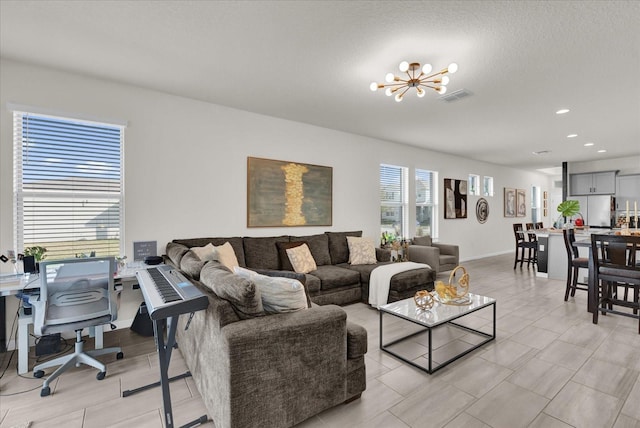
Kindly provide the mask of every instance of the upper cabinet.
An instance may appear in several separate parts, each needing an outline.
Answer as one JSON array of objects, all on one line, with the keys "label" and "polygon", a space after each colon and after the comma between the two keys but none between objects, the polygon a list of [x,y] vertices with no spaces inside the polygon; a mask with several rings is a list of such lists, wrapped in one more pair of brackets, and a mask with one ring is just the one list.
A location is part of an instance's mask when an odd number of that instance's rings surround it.
[{"label": "upper cabinet", "polygon": [[635,175],[618,176],[617,178],[616,207],[617,210],[622,210],[626,209],[626,203],[629,202],[629,206],[633,209],[635,201],[640,203],[640,173]]},{"label": "upper cabinet", "polygon": [[584,173],[576,174],[570,174],[570,195],[584,195],[607,194],[614,195],[616,192],[616,171],[607,171],[605,172]]}]

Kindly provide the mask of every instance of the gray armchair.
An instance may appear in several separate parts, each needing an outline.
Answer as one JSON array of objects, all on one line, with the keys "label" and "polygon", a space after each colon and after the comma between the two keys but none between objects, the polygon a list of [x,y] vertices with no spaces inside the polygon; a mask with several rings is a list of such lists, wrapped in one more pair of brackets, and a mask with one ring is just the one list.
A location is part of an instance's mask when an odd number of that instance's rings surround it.
[{"label": "gray armchair", "polygon": [[437,273],[454,269],[459,263],[459,249],[458,245],[436,243],[432,242],[431,236],[424,236],[422,237],[414,237],[408,249],[408,260],[419,263],[424,263],[430,265],[433,270]]}]

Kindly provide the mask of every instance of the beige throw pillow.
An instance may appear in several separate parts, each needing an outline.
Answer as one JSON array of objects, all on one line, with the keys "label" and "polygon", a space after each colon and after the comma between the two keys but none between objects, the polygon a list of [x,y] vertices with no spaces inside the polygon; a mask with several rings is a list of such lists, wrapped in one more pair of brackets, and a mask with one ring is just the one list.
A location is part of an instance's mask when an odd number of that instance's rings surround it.
[{"label": "beige throw pillow", "polygon": [[349,261],[352,265],[375,264],[377,263],[375,244],[371,239],[351,236],[347,236],[347,240],[350,256]]},{"label": "beige throw pillow", "polygon": [[307,244],[303,244],[294,248],[287,249],[286,252],[293,268],[296,273],[308,273],[317,270],[317,266]]},{"label": "beige throw pillow", "polygon": [[239,264],[233,248],[229,242],[225,242],[223,245],[214,247],[216,252],[218,261],[224,266],[233,272],[234,267],[240,266]]},{"label": "beige throw pillow", "polygon": [[201,261],[206,261],[217,260],[216,250],[213,244],[210,243],[203,247],[192,247],[191,249]]}]

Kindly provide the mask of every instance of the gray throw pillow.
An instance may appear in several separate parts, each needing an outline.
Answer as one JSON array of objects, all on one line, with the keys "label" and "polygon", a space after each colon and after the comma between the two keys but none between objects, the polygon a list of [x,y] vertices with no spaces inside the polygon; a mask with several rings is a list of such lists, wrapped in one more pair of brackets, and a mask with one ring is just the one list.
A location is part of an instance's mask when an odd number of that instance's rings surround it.
[{"label": "gray throw pillow", "polygon": [[196,280],[200,280],[200,274],[201,270],[206,262],[201,260],[191,249],[185,253],[180,262],[180,270],[192,278]]},{"label": "gray throw pillow", "polygon": [[187,246],[171,242],[166,245],[166,251],[167,255],[171,261],[176,267],[180,267],[181,260],[186,252],[190,250]]},{"label": "gray throw pillow", "polygon": [[208,287],[220,298],[229,302],[239,318],[244,319],[254,318],[265,315],[263,308],[260,292],[253,282],[238,275],[233,274],[219,263],[215,261],[210,261],[204,267],[201,272],[201,282]]}]

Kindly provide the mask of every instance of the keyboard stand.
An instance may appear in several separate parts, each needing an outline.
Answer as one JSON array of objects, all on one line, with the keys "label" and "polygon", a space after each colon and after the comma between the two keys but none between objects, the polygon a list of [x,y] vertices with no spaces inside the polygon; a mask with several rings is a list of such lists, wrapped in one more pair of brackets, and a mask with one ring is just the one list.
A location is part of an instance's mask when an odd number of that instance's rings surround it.
[{"label": "keyboard stand", "polygon": [[[161,386],[162,390],[164,419],[166,428],[173,428],[174,426],[170,393],[170,382],[174,380],[180,379],[191,376],[190,372],[186,372],[180,375],[170,378],[168,376],[168,370],[171,358],[172,351],[176,344],[175,337],[178,317],[170,317],[166,319],[153,320],[154,331],[154,335],[159,358],[160,376],[160,381],[132,390],[123,391],[123,398],[138,392],[146,390],[156,386]],[[204,415],[186,424],[180,427],[185,428],[196,426],[204,423],[208,421],[208,416]],[[167,332],[167,339],[165,344],[164,337],[165,329]]]}]

